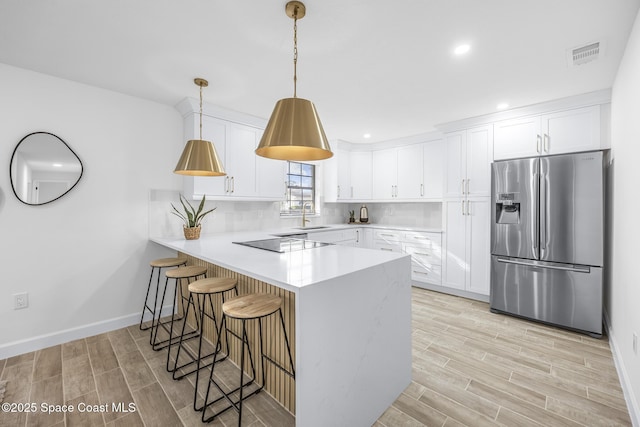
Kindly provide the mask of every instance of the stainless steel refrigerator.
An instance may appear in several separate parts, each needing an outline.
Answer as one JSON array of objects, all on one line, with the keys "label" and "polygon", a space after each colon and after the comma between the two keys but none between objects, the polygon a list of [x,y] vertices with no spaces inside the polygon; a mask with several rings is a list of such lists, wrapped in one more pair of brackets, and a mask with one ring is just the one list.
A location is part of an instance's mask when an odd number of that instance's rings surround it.
[{"label": "stainless steel refrigerator", "polygon": [[593,336],[602,336],[602,316],[604,245],[604,152],[599,151],[582,153],[493,162],[492,168],[491,281],[490,311],[507,313],[588,333]]}]

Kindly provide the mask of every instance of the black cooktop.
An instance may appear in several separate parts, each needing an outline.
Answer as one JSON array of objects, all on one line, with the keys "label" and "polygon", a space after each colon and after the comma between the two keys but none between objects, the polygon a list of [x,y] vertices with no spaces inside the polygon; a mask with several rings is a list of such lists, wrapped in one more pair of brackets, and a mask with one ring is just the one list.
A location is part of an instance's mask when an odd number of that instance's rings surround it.
[{"label": "black cooktop", "polygon": [[232,242],[232,243],[251,247],[275,252],[282,253],[302,250],[315,248],[330,245],[330,243],[317,242],[310,240],[296,239],[284,237],[276,238],[241,242]]}]

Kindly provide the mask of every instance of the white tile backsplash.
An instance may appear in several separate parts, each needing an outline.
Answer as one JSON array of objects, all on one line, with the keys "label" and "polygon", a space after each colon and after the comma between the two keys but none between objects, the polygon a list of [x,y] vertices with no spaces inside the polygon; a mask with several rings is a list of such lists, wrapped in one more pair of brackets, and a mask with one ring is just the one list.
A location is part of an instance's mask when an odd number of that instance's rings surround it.
[{"label": "white tile backsplash", "polygon": [[[438,229],[442,229],[442,204],[433,202],[425,203],[415,202],[417,203],[364,203],[368,209],[369,223],[383,225]],[[349,210],[355,210],[356,221],[359,216],[359,211],[363,203],[358,204],[332,204],[342,208],[347,219]]]},{"label": "white tile backsplash", "polygon": [[[246,231],[268,229],[298,227],[301,223],[299,217],[288,218],[280,216],[280,202],[206,200],[205,209],[217,208],[202,220],[202,234],[222,232]],[[171,202],[181,211],[178,191],[152,189],[149,195],[149,236],[156,237],[179,237],[183,235],[181,219],[171,213]],[[307,217],[311,221],[307,226],[347,222],[348,217],[348,209],[346,205],[326,204],[322,205],[321,214]],[[196,207],[197,201],[190,201]]]}]

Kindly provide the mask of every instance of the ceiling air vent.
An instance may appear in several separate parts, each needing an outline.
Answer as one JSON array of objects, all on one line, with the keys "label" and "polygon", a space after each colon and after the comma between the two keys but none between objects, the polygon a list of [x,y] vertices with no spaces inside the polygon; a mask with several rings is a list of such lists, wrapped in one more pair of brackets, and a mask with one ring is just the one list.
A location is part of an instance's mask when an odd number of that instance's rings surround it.
[{"label": "ceiling air vent", "polygon": [[568,60],[570,66],[575,66],[585,64],[596,60],[600,58],[601,53],[601,49],[600,42],[595,42],[583,46],[568,50]]}]

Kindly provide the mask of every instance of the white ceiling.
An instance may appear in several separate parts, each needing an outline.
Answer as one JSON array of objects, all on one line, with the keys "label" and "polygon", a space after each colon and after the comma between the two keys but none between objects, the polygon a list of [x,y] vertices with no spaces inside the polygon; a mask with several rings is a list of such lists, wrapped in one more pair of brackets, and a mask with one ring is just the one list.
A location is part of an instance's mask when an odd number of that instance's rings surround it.
[{"label": "white ceiling", "polygon": [[[437,124],[494,112],[498,101],[517,107],[611,87],[628,37],[640,5],[640,0],[368,0],[306,0],[307,16],[298,22],[298,96],[315,102],[328,138],[357,142],[380,141],[432,131]],[[0,62],[171,105],[187,97],[198,97],[198,89],[193,83],[194,76],[208,79],[210,84],[204,91],[205,102],[268,119],[278,98],[292,97],[292,63],[293,21],[284,14],[285,0],[102,0],[0,0]],[[566,50],[599,40],[605,51],[598,61],[576,67],[567,66]],[[453,48],[463,42],[471,44],[470,54],[455,58]],[[365,132],[371,133],[371,140],[362,139]]]}]

